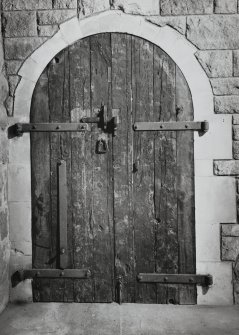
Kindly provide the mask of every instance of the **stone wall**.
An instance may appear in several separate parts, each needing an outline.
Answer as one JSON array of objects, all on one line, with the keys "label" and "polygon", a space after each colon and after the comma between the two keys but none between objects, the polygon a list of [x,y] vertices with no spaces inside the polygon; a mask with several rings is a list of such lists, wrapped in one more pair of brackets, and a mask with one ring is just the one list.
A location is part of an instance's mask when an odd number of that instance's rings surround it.
[{"label": "stone wall", "polygon": [[[4,42],[5,62],[9,85],[9,96],[5,100],[5,92],[3,99],[8,112],[10,123],[13,116],[15,90],[19,82],[18,71],[22,64],[32,52],[58,31],[61,23],[75,16],[82,17],[88,16],[100,11],[119,9],[126,13],[145,16],[147,20],[159,26],[169,25],[183,35],[198,48],[196,56],[201,65],[210,79],[214,95],[215,109],[215,114],[229,114],[233,116],[233,124],[232,159],[214,161],[214,175],[219,176],[234,176],[238,181],[237,190],[239,194],[239,38],[238,34],[239,28],[239,9],[238,0],[137,0],[133,1],[127,0],[27,0],[2,0],[2,22]],[[221,221],[221,261],[232,262],[234,279],[234,301],[239,304],[239,241],[238,224],[226,224]],[[1,206],[1,222],[7,222],[6,201]],[[6,171],[7,153],[3,153],[1,168],[2,176]],[[6,132],[4,129],[1,134],[1,141],[7,145]],[[7,230],[3,230],[2,240],[8,235]],[[0,115],[5,115],[4,107]],[[13,246],[12,253],[16,252]],[[3,122],[7,122],[6,117]]]},{"label": "stone wall", "polygon": [[8,94],[8,84],[5,76],[4,59],[3,51],[1,33],[0,36],[0,313],[4,308],[8,302],[9,290],[9,263],[10,249],[9,240],[8,217],[7,190],[7,178],[8,156],[7,122],[8,123],[6,110],[5,106],[5,102]]}]

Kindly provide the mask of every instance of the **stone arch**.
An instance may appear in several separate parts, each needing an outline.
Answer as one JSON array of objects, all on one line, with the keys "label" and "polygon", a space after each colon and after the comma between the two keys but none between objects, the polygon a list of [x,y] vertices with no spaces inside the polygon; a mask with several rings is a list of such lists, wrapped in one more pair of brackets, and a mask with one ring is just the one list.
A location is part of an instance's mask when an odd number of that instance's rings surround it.
[{"label": "stone arch", "polygon": [[[59,31],[42,45],[27,58],[18,73],[21,79],[15,93],[14,112],[14,122],[29,122],[30,111],[32,94],[39,76],[54,56],[64,48],[82,38],[99,33],[114,32],[126,33],[140,37],[149,41],[163,49],[173,60],[181,70],[186,79],[191,92],[194,110],[194,120],[208,120],[210,125],[210,131],[202,137],[195,133],[194,141],[195,163],[195,198],[196,230],[196,255],[197,273],[212,273],[215,283],[206,295],[199,286],[198,291],[198,303],[217,304],[232,303],[232,289],[231,282],[232,276],[230,264],[220,263],[220,248],[219,223],[236,222],[236,213],[234,197],[235,193],[233,179],[229,177],[213,177],[213,159],[231,159],[231,122],[230,117],[214,115],[213,106],[213,96],[209,80],[195,57],[196,48],[179,33],[167,26],[160,27],[147,21],[144,17],[126,14],[121,11],[110,10],[80,20],[75,17],[60,25]],[[10,161],[9,171],[12,184],[23,185],[22,178],[24,174],[24,194],[19,194],[19,203],[23,198],[27,204],[24,215],[28,217],[25,230],[31,232],[31,196],[30,169],[30,139],[25,135],[21,138],[12,140],[10,146],[10,155],[14,152],[14,161]],[[29,282],[25,281],[15,288],[12,292],[12,298],[16,297],[26,300],[26,289],[28,293],[28,299],[31,300],[31,294],[29,288]],[[16,169],[24,165],[24,173],[20,172],[15,178],[11,178],[11,169]],[[226,193],[226,197],[219,200],[223,202],[223,209],[218,209],[218,193]],[[22,257],[22,265],[31,267],[31,255],[26,262]],[[17,151],[16,147],[26,148],[23,156],[21,150]],[[10,195],[10,203],[17,200]],[[220,278],[223,272],[226,280]],[[29,237],[29,249],[32,244]],[[211,248],[216,246],[216,252]],[[11,216],[11,203],[10,205],[10,218]],[[22,290],[25,295],[20,295]],[[13,265],[12,271],[16,270]]]}]

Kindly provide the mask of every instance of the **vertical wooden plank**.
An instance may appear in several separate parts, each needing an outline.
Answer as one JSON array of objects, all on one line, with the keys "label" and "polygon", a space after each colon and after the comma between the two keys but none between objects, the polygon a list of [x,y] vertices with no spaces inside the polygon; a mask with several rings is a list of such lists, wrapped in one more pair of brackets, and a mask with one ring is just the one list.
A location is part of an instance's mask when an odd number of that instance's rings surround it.
[{"label": "vertical wooden plank", "polygon": [[[93,264],[94,270],[94,302],[111,302],[113,299],[113,292],[112,288],[113,280],[113,263],[114,255],[113,222],[112,205],[108,193],[112,187],[111,167],[109,163],[112,154],[111,149],[112,146],[111,137],[104,133],[98,127],[98,125],[92,125],[92,148],[93,184],[91,216],[94,234],[94,260]],[[110,34],[100,34],[91,37],[91,106],[92,110],[98,109],[102,106],[106,106],[109,113],[105,117],[109,120],[111,116],[110,107],[111,109],[111,38]],[[104,154],[96,154],[96,142],[101,139],[107,142],[109,150]]]},{"label": "vertical wooden plank", "polygon": [[[177,214],[177,194],[176,175],[177,171],[176,132],[167,132],[157,132],[155,135],[155,165],[154,169],[155,177],[155,218],[157,223],[156,228],[156,243],[155,247],[156,259],[156,271],[163,273],[178,273],[178,249]],[[175,63],[160,49],[154,46],[154,102],[156,119],[160,121],[176,121],[175,100]],[[157,284],[157,299],[158,303],[178,303],[178,285],[163,285]]]},{"label": "vertical wooden plank", "polygon": [[119,123],[117,127],[116,135],[113,139],[113,146],[114,192],[114,211],[115,233],[115,272],[116,280],[120,275],[122,278],[122,302],[135,302],[135,279],[134,240],[134,233],[132,215],[132,172],[133,168],[132,164],[133,144],[131,104],[131,37],[124,34],[112,34],[112,99],[113,103],[112,107],[119,109]]},{"label": "vertical wooden plank", "polygon": [[[178,227],[179,253],[179,273],[196,273],[195,238],[195,211],[194,188],[194,133],[191,131],[177,131],[177,189],[178,209],[177,213]],[[193,109],[191,95],[186,81],[179,68],[176,69],[176,101],[177,121],[193,120]],[[196,285],[180,285],[179,296],[179,304],[196,304]]]},{"label": "vertical wooden plank", "polygon": [[[50,215],[50,156],[49,135],[47,134],[31,133],[31,156],[32,202],[32,226],[33,248],[33,268],[48,268],[49,266],[51,242],[50,239],[51,224]],[[49,122],[48,91],[48,80],[47,71],[44,71],[38,81],[33,94],[30,118],[31,122]],[[50,286],[49,281],[42,279],[33,279],[33,301],[50,301]]]},{"label": "vertical wooden plank", "polygon": [[[94,275],[93,266],[94,259],[93,248],[94,242],[93,219],[91,213],[93,198],[92,174],[93,176],[92,155],[91,147],[92,145],[92,131],[84,133],[76,133],[72,134],[71,144],[72,150],[72,171],[71,186],[72,208],[73,240],[73,268],[89,268]],[[76,43],[70,47],[70,88],[71,122],[80,122],[80,119],[85,116],[91,116],[90,95],[90,38],[86,38]],[[80,280],[75,279],[74,282],[74,302],[94,302],[94,279]]]},{"label": "vertical wooden plank", "polygon": [[[154,178],[153,173],[154,161],[153,135],[145,132],[139,133],[134,133],[134,175],[133,179],[134,195],[133,193],[134,205],[133,212],[134,216],[135,244],[136,273],[145,272],[154,272],[155,268],[154,249],[155,234],[154,231],[155,227],[153,194],[154,188]],[[148,42],[137,38],[133,38],[132,53],[132,62],[133,66],[132,71],[133,112],[134,122],[139,121],[147,121],[152,120],[153,116],[153,46]],[[136,283],[136,302],[152,303],[156,302],[156,284],[142,284]]]},{"label": "vertical wooden plank", "polygon": [[[58,213],[58,195],[57,164],[61,158],[61,133],[50,133],[50,146],[51,150],[50,159],[51,191],[51,225],[52,267],[55,268],[59,268],[59,240]],[[50,122],[62,122],[62,114],[64,103],[64,91],[65,69],[65,51],[61,51],[52,61],[49,65],[48,71],[49,81],[49,98],[50,118]],[[64,279],[51,279],[51,300],[58,302],[64,301],[65,281]]]},{"label": "vertical wooden plank", "polygon": [[60,264],[59,264],[61,269],[65,269],[67,266],[67,255],[68,251],[67,244],[68,241],[67,236],[68,236],[67,231],[67,182],[66,165],[66,162],[62,159],[58,164],[58,214],[59,234]]}]

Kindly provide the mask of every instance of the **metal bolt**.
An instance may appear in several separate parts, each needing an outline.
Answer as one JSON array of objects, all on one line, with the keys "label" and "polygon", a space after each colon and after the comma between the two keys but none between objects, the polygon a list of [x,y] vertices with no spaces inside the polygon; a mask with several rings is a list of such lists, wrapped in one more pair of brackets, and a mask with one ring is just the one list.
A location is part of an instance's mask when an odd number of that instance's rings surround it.
[{"label": "metal bolt", "polygon": [[36,276],[40,276],[40,272],[38,271],[36,274]]},{"label": "metal bolt", "polygon": [[62,127],[59,126],[57,126],[56,129],[58,130]]},{"label": "metal bolt", "polygon": [[140,281],[144,278],[140,275],[138,275],[137,279]]},{"label": "metal bolt", "polygon": [[64,276],[64,272],[63,270],[60,274],[60,276]]},{"label": "metal bolt", "polygon": [[135,125],[134,128],[136,131],[138,127]]},{"label": "metal bolt", "polygon": [[63,254],[65,254],[65,248],[61,248],[61,249],[60,253]]},{"label": "metal bolt", "polygon": [[163,125],[160,125],[161,130],[163,127]]},{"label": "metal bolt", "polygon": [[32,129],[35,130],[36,128],[36,126],[32,126]]},{"label": "metal bolt", "polygon": [[91,275],[91,271],[89,270],[87,270],[86,275],[86,277],[90,277]]},{"label": "metal bolt", "polygon": [[191,283],[193,282],[193,278],[191,276],[189,279],[190,284]]},{"label": "metal bolt", "polygon": [[185,128],[188,128],[188,125],[185,125]]},{"label": "metal bolt", "polygon": [[168,277],[164,277],[164,281],[167,282],[168,281]]}]

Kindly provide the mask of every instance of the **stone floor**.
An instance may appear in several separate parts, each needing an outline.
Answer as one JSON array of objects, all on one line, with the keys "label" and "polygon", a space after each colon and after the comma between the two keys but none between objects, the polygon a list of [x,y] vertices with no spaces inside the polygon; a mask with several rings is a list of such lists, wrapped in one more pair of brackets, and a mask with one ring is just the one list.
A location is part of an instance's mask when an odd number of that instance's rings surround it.
[{"label": "stone floor", "polygon": [[189,306],[155,305],[125,304],[120,306],[114,303],[109,304],[39,303],[32,304],[9,305],[5,311],[0,316],[0,335],[46,335],[50,334],[63,335],[119,335],[169,335],[173,334],[178,335],[184,334],[185,335],[228,335],[239,335],[239,306],[216,306]]}]

